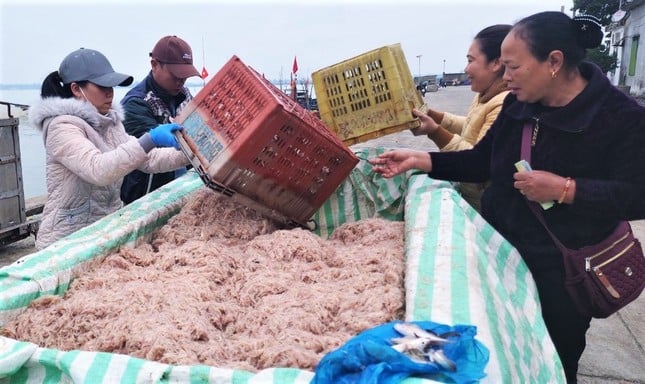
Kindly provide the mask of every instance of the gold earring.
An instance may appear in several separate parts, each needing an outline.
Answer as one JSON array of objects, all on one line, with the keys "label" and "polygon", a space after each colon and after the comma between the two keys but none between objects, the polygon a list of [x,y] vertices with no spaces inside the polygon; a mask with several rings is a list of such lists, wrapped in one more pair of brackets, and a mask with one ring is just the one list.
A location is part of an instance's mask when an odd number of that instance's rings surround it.
[{"label": "gold earring", "polygon": [[552,70],[551,74],[551,78],[554,79],[557,77],[557,71],[553,70]]}]

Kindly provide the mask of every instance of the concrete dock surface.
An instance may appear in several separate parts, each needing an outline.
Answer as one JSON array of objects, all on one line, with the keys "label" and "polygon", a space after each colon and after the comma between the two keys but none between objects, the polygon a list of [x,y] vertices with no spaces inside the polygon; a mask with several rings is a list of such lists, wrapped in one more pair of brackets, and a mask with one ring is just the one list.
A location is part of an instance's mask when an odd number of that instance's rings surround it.
[{"label": "concrete dock surface", "polygon": [[[593,319],[587,335],[587,347],[581,359],[578,380],[579,384],[645,384],[645,306],[645,298],[643,294],[641,297],[620,311],[606,319]],[[425,100],[428,105],[438,110],[462,114],[466,114],[474,95],[468,86],[446,87],[426,94]],[[403,147],[427,150],[436,150],[436,146],[424,136],[415,137],[407,130],[351,146],[353,148],[366,147],[375,147],[396,148]],[[22,256],[35,252],[33,237],[17,242],[0,248],[0,266],[9,264]],[[645,244],[645,220],[631,222],[636,236]]]}]

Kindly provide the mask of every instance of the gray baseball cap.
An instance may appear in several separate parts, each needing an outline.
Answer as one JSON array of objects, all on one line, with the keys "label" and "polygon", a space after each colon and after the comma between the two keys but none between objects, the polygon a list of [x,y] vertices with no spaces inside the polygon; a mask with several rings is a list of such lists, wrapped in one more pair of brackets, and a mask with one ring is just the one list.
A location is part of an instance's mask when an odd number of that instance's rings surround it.
[{"label": "gray baseball cap", "polygon": [[133,82],[133,77],[131,76],[115,72],[108,60],[103,54],[95,50],[90,49],[80,48],[66,56],[61,63],[59,69],[59,74],[64,84],[68,84],[74,82],[87,81],[103,87],[128,86]]}]

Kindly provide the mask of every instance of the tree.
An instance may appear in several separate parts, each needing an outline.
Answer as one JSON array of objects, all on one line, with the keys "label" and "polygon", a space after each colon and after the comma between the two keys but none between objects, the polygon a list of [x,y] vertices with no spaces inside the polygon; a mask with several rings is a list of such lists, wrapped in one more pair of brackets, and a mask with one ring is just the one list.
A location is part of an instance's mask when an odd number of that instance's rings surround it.
[{"label": "tree", "polygon": [[[588,14],[598,17],[604,27],[610,24],[612,15],[619,9],[620,4],[620,0],[573,0],[574,5],[572,9],[575,14]],[[617,58],[615,54],[610,55],[606,46],[602,45],[600,47],[587,51],[587,60],[595,63],[606,73],[612,71],[617,68]]]},{"label": "tree", "polygon": [[603,73],[611,72],[618,67],[617,62],[617,57],[615,51],[613,54],[609,54],[606,46],[602,45],[601,46],[587,51],[587,60],[588,60],[598,65],[601,69]]},{"label": "tree", "polygon": [[611,17],[619,8],[620,0],[573,0],[574,5],[572,9],[574,14],[589,14],[597,17],[600,19],[603,26],[608,26],[611,22]]}]

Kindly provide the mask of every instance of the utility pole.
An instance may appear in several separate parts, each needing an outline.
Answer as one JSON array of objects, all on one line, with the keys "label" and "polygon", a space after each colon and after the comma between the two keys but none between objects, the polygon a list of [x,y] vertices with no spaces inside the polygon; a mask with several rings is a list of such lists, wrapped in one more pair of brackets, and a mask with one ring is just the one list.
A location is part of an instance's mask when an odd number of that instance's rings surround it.
[{"label": "utility pole", "polygon": [[422,55],[420,54],[416,56],[418,60],[418,75],[420,79],[421,76],[421,59]]}]

